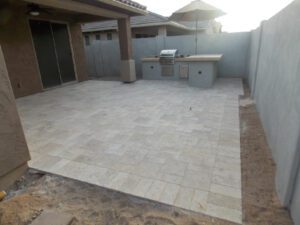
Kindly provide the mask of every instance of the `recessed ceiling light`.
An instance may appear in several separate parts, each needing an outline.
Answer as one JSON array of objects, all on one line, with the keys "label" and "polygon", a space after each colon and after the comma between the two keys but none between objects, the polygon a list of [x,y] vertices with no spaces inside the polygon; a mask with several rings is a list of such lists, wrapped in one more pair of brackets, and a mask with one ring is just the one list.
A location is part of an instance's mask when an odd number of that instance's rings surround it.
[{"label": "recessed ceiling light", "polygon": [[30,11],[29,14],[33,16],[39,16],[40,14],[40,12],[38,11]]},{"label": "recessed ceiling light", "polygon": [[40,14],[41,9],[40,9],[39,5],[35,4],[32,4],[28,5],[28,7],[29,8],[27,13],[32,16],[39,16]]}]

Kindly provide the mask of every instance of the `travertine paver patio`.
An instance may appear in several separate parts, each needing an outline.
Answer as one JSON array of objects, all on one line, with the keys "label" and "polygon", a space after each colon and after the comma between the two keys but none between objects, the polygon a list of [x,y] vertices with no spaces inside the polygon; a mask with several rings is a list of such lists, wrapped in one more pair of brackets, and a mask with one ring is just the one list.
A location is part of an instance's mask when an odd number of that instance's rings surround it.
[{"label": "travertine paver patio", "polygon": [[241,186],[238,96],[243,93],[241,79],[219,79],[213,89],[201,89],[190,87],[185,82],[165,81],[139,81],[132,84],[123,84],[119,82],[99,81],[90,81],[54,89],[46,92],[23,98],[17,100],[18,106],[32,157],[30,166],[37,169],[73,178],[131,194],[232,221],[241,223]]}]

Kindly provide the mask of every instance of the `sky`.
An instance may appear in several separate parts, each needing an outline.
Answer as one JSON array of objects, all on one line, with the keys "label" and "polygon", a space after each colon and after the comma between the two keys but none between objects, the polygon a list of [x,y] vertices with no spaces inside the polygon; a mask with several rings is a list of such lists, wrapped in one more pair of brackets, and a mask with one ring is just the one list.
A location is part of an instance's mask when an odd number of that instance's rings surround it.
[{"label": "sky", "polygon": [[[254,29],[258,27],[261,21],[268,19],[274,15],[294,0],[202,0],[222,10],[227,13],[226,15],[218,18],[216,20],[222,23],[223,28],[221,29],[225,32],[237,32],[248,31]],[[193,0],[134,0],[146,6],[148,10],[159,14],[165,16],[169,16],[175,11],[181,8]]]}]

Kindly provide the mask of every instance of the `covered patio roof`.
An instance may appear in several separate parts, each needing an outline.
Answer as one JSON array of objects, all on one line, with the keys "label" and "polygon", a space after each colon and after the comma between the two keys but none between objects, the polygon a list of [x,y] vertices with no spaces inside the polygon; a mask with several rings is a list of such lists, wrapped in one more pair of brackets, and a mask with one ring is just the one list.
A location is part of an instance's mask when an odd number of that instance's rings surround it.
[{"label": "covered patio roof", "polygon": [[42,9],[45,16],[52,14],[60,15],[60,14],[64,15],[67,14],[72,17],[74,22],[83,22],[104,20],[111,19],[118,19],[130,17],[130,16],[143,15],[147,14],[146,7],[132,1],[126,1],[116,0],[112,1],[102,0],[73,0],[75,1],[67,0],[24,0],[17,3],[20,4],[36,4]]}]

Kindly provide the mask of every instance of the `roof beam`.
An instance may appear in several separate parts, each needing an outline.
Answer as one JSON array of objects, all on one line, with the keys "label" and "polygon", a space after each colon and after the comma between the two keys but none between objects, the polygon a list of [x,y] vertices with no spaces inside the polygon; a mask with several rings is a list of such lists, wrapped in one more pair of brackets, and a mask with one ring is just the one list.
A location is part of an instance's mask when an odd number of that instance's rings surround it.
[{"label": "roof beam", "polygon": [[24,0],[24,1],[29,3],[33,3],[44,6],[56,8],[64,10],[73,11],[78,13],[82,13],[97,16],[116,19],[122,18],[126,18],[129,16],[128,15],[110,10],[82,3],[69,0]]}]

